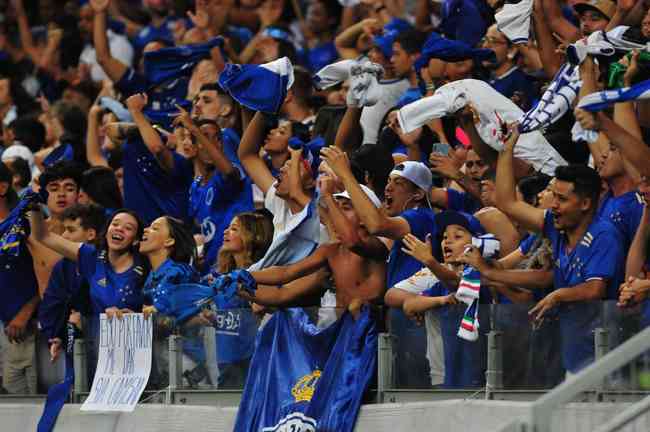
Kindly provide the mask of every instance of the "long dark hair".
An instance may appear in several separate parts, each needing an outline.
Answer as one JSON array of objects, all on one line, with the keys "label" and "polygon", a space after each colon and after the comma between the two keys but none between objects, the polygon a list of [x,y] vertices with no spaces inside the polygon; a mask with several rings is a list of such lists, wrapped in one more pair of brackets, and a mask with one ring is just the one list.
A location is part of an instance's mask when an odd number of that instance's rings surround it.
[{"label": "long dark hair", "polygon": [[190,229],[179,219],[169,216],[164,216],[165,220],[168,226],[170,237],[175,240],[172,250],[169,257],[174,261],[188,264],[192,262],[196,262],[197,250],[196,243]]},{"label": "long dark hair", "polygon": [[[108,247],[106,239],[107,232],[111,224],[116,216],[120,214],[127,214],[132,216],[136,221],[138,225],[135,240],[140,241],[143,235],[144,231],[144,225],[142,220],[138,214],[134,211],[126,208],[122,208],[117,210],[113,212],[105,225],[100,237],[99,249],[104,251],[108,251]],[[129,252],[134,255],[139,254],[138,247],[137,243],[130,245]]]},{"label": "long dark hair", "polygon": [[109,168],[100,166],[95,166],[84,171],[81,181],[81,189],[97,204],[107,209],[114,209],[122,207],[123,201],[115,174],[113,170]]}]

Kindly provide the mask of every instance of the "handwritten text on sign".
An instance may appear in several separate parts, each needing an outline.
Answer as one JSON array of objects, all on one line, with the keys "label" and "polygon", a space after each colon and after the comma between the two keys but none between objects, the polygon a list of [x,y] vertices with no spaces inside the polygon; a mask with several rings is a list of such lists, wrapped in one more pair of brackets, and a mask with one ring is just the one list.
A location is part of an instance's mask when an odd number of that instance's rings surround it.
[{"label": "handwritten text on sign", "polygon": [[142,314],[125,314],[122,319],[107,319],[105,314],[101,314],[99,329],[99,348],[97,368],[89,397],[82,406],[81,411],[121,411],[132,412],[147,384],[151,369],[152,349],[152,323],[151,318],[145,320]]}]

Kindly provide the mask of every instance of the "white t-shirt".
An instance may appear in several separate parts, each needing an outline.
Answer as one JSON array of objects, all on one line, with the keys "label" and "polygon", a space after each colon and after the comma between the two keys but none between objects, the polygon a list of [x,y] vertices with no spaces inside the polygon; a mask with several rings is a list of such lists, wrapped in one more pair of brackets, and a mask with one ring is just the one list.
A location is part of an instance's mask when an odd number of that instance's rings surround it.
[{"label": "white t-shirt", "polygon": [[[125,36],[115,33],[109,29],[107,34],[109,45],[109,49],[112,56],[124,64],[128,67],[132,66],[134,54],[133,48],[128,40]],[[104,71],[97,61],[96,55],[96,51],[93,45],[87,44],[82,51],[80,58],[80,63],[84,63],[90,65],[90,78],[95,82],[99,82],[108,78]]]},{"label": "white t-shirt", "polygon": [[363,133],[363,144],[376,144],[379,136],[379,128],[383,119],[390,109],[394,107],[402,94],[410,87],[409,83],[407,79],[397,79],[388,81],[380,81],[382,95],[378,102],[372,106],[363,108],[360,120]]}]

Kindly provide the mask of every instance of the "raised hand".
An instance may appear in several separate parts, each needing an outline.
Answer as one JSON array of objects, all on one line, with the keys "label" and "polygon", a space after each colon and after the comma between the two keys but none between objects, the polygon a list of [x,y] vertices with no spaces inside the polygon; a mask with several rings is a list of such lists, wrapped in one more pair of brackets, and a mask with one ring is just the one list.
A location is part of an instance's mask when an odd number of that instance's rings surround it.
[{"label": "raised hand", "polygon": [[91,7],[95,13],[101,13],[105,12],[110,4],[110,0],[90,0],[89,2]]},{"label": "raised hand", "polygon": [[402,240],[403,246],[401,251],[411,256],[426,265],[428,265],[434,258],[432,255],[431,234],[427,235],[425,243],[423,242],[413,235],[409,233]]},{"label": "raised hand", "polygon": [[132,112],[141,112],[147,104],[148,98],[145,93],[137,93],[127,98],[126,103],[127,108]]}]

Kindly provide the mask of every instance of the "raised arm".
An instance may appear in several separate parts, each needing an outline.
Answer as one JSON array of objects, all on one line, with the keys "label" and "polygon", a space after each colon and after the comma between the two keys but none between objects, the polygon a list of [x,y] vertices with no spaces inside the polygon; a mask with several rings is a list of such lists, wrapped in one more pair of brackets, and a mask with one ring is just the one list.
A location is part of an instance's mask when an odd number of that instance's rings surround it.
[{"label": "raised arm", "polygon": [[89,109],[88,117],[86,147],[86,155],[88,163],[92,166],[100,166],[109,167],[108,163],[101,150],[98,134],[100,120],[103,110],[99,105],[94,105]]},{"label": "raised arm", "polygon": [[502,151],[499,155],[497,166],[496,185],[496,197],[497,207],[507,215],[510,219],[519,223],[526,229],[539,232],[543,230],[544,222],[544,210],[538,209],[522,201],[517,200],[516,195],[513,162],[514,157],[513,154],[516,143],[519,138],[518,124],[510,125],[509,133]]},{"label": "raised arm", "polygon": [[368,230],[371,234],[386,237],[393,239],[400,239],[410,232],[410,227],[408,223],[404,218],[398,217],[388,217],[375,207],[362,189],[351,171],[348,159],[346,154],[338,148],[334,147],[326,147],[321,150],[321,154],[323,158],[342,181],[346,191],[349,193],[353,205],[357,213]]},{"label": "raised arm", "polygon": [[547,20],[552,32],[556,33],[562,37],[565,40],[569,42],[575,42],[581,37],[579,29],[564,17],[561,10],[560,3],[555,0],[543,0],[543,7]]},{"label": "raised arm", "polygon": [[38,65],[39,63],[40,56],[34,44],[28,20],[27,15],[24,9],[23,0],[13,0],[12,4],[14,8],[19,29],[20,40],[23,51],[29,56],[34,63]]},{"label": "raised arm", "polygon": [[362,133],[360,125],[360,121],[362,112],[362,108],[349,106],[346,110],[337,131],[334,145],[349,154],[361,145],[362,138]]},{"label": "raised arm", "polygon": [[264,138],[265,126],[265,119],[263,113],[257,112],[244,132],[240,144],[238,151],[238,156],[242,165],[255,184],[261,189],[264,194],[268,191],[275,181],[269,169],[259,154],[260,148]]},{"label": "raised arm", "polygon": [[251,272],[251,274],[258,284],[267,285],[282,285],[315,272],[321,268],[327,265],[328,256],[334,249],[336,245],[325,245],[320,247],[313,253],[297,263],[285,266],[274,266],[258,271]]},{"label": "raised arm", "polygon": [[345,216],[340,206],[333,197],[333,180],[327,176],[320,184],[321,199],[325,205],[325,210],[333,226],[337,237],[341,244],[355,253],[361,256],[377,260],[385,260],[388,255],[388,248],[386,244],[376,236],[368,235],[361,235],[359,227],[353,226]]},{"label": "raised arm", "polygon": [[539,53],[547,78],[552,79],[559,69],[562,63],[560,56],[556,53],[557,45],[553,37],[552,32],[547,22],[544,11],[542,0],[535,0],[533,14],[532,14],[535,33],[539,50]]},{"label": "raised arm", "polygon": [[607,135],[611,143],[619,149],[623,158],[629,161],[638,171],[641,176],[650,176],[650,165],[646,162],[650,160],[650,148],[640,139],[630,133],[614,121],[601,112],[595,114],[579,109],[575,109],[576,120],[586,129],[599,130]]},{"label": "raised arm", "polygon": [[115,82],[119,81],[128,69],[128,66],[111,55],[107,34],[107,27],[106,23],[107,17],[107,10],[110,4],[110,0],[90,0],[90,4],[94,12],[93,23],[93,42],[96,52],[96,57],[98,62],[108,77]]},{"label": "raised arm", "polygon": [[305,192],[302,185],[300,170],[300,165],[303,164],[303,148],[297,149],[289,148],[290,155],[288,177],[289,175],[289,198],[299,204],[301,209],[308,205],[312,199],[311,195]]},{"label": "raised arm", "polygon": [[179,114],[176,121],[182,124],[198,142],[198,146],[205,149],[214,163],[217,170],[222,176],[229,177],[239,176],[239,171],[225,155],[223,151],[200,130],[192,120],[188,112],[178,105],[175,105],[179,111]]},{"label": "raised arm", "polygon": [[367,28],[368,34],[373,33],[376,29],[378,32],[381,28],[381,26],[377,20],[373,18],[369,18],[348,27],[335,38],[335,45],[338,52],[342,59],[355,59],[359,54],[356,44],[359,37]]},{"label": "raised arm", "polygon": [[69,259],[76,262],[78,259],[78,253],[82,243],[74,242],[66,239],[56,234],[49,232],[45,224],[42,213],[39,208],[39,210],[30,211],[29,215],[31,226],[31,238],[44,245],[48,248]]},{"label": "raised arm", "polygon": [[171,150],[166,147],[157,131],[153,127],[149,121],[144,115],[143,110],[147,103],[147,95],[143,93],[130,96],[126,101],[127,106],[139,131],[145,145],[148,149],[156,158],[164,170],[171,171],[174,167],[174,159]]},{"label": "raised arm", "polygon": [[641,219],[634,238],[629,250],[626,262],[626,280],[630,277],[638,277],[643,270],[644,265],[648,258],[648,243],[650,240],[650,212],[645,205]]}]

